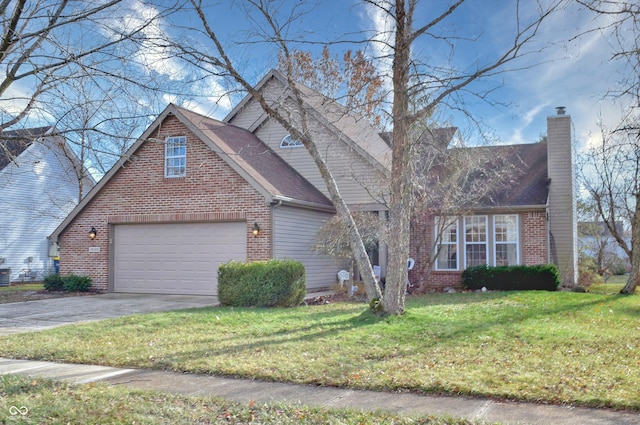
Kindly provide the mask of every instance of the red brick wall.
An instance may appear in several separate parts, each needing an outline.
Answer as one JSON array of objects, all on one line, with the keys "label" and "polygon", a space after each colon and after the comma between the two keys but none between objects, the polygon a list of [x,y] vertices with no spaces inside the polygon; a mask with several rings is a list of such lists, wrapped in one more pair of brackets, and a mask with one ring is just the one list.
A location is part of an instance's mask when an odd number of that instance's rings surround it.
[{"label": "red brick wall", "polygon": [[530,212],[520,215],[522,223],[521,227],[522,231],[522,238],[521,242],[523,255],[522,264],[529,265],[545,264],[549,261],[547,254],[547,231],[546,214],[543,210],[538,212]]},{"label": "red brick wall", "polygon": [[[109,263],[109,224],[129,222],[206,221],[247,221],[247,261],[270,259],[271,211],[264,198],[247,182],[173,116],[169,116],[162,124],[160,129],[134,153],[131,159],[111,179],[60,236],[60,270],[62,274],[72,273],[92,276],[95,290],[108,291]],[[164,140],[170,136],[187,136],[187,172],[184,178],[164,178]],[[254,221],[260,225],[260,235],[256,238],[251,234]],[[88,237],[91,227],[96,227],[98,234],[92,242]],[[89,252],[90,248],[100,249],[100,252]]]},{"label": "red brick wall", "polygon": [[[421,215],[413,219],[412,226],[412,239],[410,243],[410,254],[416,261],[413,269],[409,273],[409,280],[414,286],[415,290],[422,292],[435,291],[440,291],[448,287],[462,289],[461,271],[433,271],[434,266],[430,262],[433,250],[434,228],[434,216]],[[547,264],[547,238],[546,215],[544,211],[519,213],[520,227],[520,263],[526,265]],[[459,264],[460,269],[464,264]]]}]

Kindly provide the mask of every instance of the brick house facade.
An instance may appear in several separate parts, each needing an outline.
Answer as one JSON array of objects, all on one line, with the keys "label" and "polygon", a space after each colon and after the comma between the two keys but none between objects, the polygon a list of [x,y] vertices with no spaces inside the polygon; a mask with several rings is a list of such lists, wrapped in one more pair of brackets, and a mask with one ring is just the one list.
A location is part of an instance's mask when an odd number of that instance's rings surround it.
[{"label": "brick house facade", "polygon": [[[203,140],[203,135],[194,133],[194,128],[220,133],[221,128],[232,127],[170,105],[140,140],[83,201],[52,236],[57,241],[60,257],[60,272],[92,276],[94,290],[133,292],[125,283],[119,286],[117,275],[117,253],[115,249],[119,228],[157,224],[160,236],[163,226],[195,223],[225,225],[241,223],[244,227],[243,243],[247,248],[240,258],[228,258],[243,261],[256,261],[274,258],[274,252],[282,251],[274,242],[273,226],[277,224],[274,209],[296,211],[304,217],[329,217],[334,213],[329,201],[275,155],[265,155],[268,149],[249,133],[237,128],[231,128],[240,146],[235,153],[229,151],[229,146],[218,140],[226,149],[225,153],[217,152]],[[186,174],[181,178],[167,178],[165,174],[166,158],[166,139],[177,136],[186,137]],[[333,260],[316,256],[316,264],[308,264],[307,269],[327,268],[332,277],[336,266]],[[276,179],[271,179],[266,190],[255,183],[272,171],[278,174],[287,186],[280,190]],[[310,276],[311,286],[330,286],[326,276],[319,280]],[[144,287],[144,283],[136,288],[143,292],[166,291],[162,288]],[[170,262],[173,253],[168,249],[157,258]],[[295,190],[303,194],[297,199],[302,206],[296,206],[296,200],[291,196]],[[309,236],[302,246],[293,249],[309,250]],[[204,282],[210,288],[201,293],[215,293],[214,286]],[[176,288],[174,293],[190,293],[190,289]],[[96,238],[88,237],[90,229],[96,229]],[[260,153],[256,155],[246,153],[257,147]],[[253,229],[259,223],[259,233],[255,236]],[[221,242],[223,258],[225,240]],[[145,270],[152,277],[154,270]],[[214,135],[210,134],[209,141],[214,140]],[[262,165],[266,170],[257,170]]]},{"label": "brick house facade", "polygon": [[[435,266],[433,259],[433,252],[437,233],[435,224],[436,216],[429,215],[421,220],[414,220],[410,245],[410,252],[415,261],[414,266],[409,272],[409,280],[414,286],[416,291],[440,291],[450,288],[458,289],[462,288],[461,276],[463,267],[459,266],[457,270],[438,270]],[[510,211],[477,212],[474,216],[487,217],[490,223],[492,217],[504,215],[515,215],[519,224],[518,238],[521,242],[518,248],[518,264],[527,265],[547,264],[548,233],[546,215],[543,209],[536,211],[522,211],[518,212]],[[489,264],[493,265],[490,257]],[[423,235],[422,239],[419,235]]]},{"label": "brick house facade", "polygon": [[[222,122],[170,105],[50,237],[60,250],[61,272],[91,275],[96,289],[106,291],[176,293],[215,293],[216,261],[297,258],[306,266],[308,290],[329,288],[336,283],[337,271],[346,264],[313,252],[316,233],[335,212],[319,172],[306,149],[294,143],[286,129],[269,117],[249,95]],[[515,172],[507,178],[508,184],[490,197],[475,202],[448,224],[448,240],[443,242],[435,231],[438,212],[418,213],[413,221],[410,252],[415,264],[409,273],[410,282],[426,291],[460,286],[463,268],[477,264],[558,264],[565,286],[575,282],[577,255],[570,117],[562,110],[547,119],[548,141],[539,143],[485,148],[490,156],[503,156]],[[302,86],[315,120],[312,125],[319,151],[327,152],[327,162],[343,197],[352,209],[376,213],[382,221],[386,217],[391,148],[384,134],[324,97]],[[256,87],[270,100],[286,107],[287,81],[276,71],[270,71]],[[175,158],[170,155],[174,138],[180,138],[179,161],[187,161],[180,176],[167,176],[167,167]],[[383,278],[386,274],[386,247],[382,242],[371,258],[376,258]],[[456,130],[449,128],[441,130],[437,144],[445,151]],[[189,289],[178,282],[199,278],[201,283]],[[180,239],[191,227],[186,224],[202,225],[189,233],[189,239]],[[94,240],[87,236],[93,227],[98,233]],[[254,237],[253,226],[259,226],[258,235]],[[153,284],[157,280],[164,280],[163,286]],[[140,282],[128,286],[129,280]]]}]

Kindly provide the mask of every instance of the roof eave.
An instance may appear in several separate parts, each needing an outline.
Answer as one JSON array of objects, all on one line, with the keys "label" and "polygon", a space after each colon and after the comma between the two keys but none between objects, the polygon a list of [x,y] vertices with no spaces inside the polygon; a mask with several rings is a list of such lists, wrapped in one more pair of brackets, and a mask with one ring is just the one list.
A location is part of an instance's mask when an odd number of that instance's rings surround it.
[{"label": "roof eave", "polygon": [[333,213],[337,212],[336,211],[334,205],[321,204],[316,202],[304,201],[282,196],[274,196],[271,203],[274,204],[293,206],[308,209]]},{"label": "roof eave", "polygon": [[135,151],[142,145],[165,118],[171,114],[175,114],[177,110],[174,104],[169,104],[165,109],[153,122],[147,129],[112,167],[77,205],[51,234],[50,239],[53,243],[57,243],[60,235],[75,218],[91,201],[118,171],[130,158]]}]

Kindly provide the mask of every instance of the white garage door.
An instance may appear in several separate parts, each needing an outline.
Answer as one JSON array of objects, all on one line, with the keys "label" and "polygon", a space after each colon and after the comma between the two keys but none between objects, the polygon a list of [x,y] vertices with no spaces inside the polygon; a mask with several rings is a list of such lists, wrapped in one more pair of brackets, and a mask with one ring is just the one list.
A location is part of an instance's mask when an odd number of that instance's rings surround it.
[{"label": "white garage door", "polygon": [[246,261],[246,240],[247,224],[243,222],[227,222],[223,223],[180,223],[158,224],[128,224],[116,225],[114,229],[114,292],[173,294],[217,295],[217,272],[219,265],[231,260]]}]

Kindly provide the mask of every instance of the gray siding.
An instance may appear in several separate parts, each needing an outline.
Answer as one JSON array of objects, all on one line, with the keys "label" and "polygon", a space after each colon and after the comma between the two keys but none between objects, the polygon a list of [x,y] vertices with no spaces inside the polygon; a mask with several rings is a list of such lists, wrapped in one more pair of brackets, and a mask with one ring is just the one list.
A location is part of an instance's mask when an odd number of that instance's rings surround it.
[{"label": "gray siding", "polygon": [[[319,124],[316,125],[315,140],[320,151],[325,154],[325,159],[337,183],[343,198],[351,205],[380,203],[386,191],[388,179],[345,142],[338,140]],[[280,142],[287,133],[275,120],[269,120],[258,129],[256,135],[268,145],[297,171],[327,196],[329,195],[321,175],[309,152],[304,147],[298,148],[280,148]]]},{"label": "gray siding", "polygon": [[273,230],[274,234],[273,241],[273,259],[292,259],[302,262],[306,268],[307,289],[311,291],[329,288],[337,283],[337,272],[341,269],[346,267],[346,261],[337,261],[331,257],[323,256],[313,250],[316,234],[325,221],[331,217],[329,213],[286,206],[274,207],[273,219],[274,223]]},{"label": "gray siding", "polygon": [[571,140],[571,118],[567,115],[556,115],[547,118],[548,172],[550,180],[548,213],[549,211],[550,250],[551,256],[550,260],[558,265],[561,275],[563,285],[572,286],[576,283],[577,263],[577,228],[575,190],[575,176]]}]

